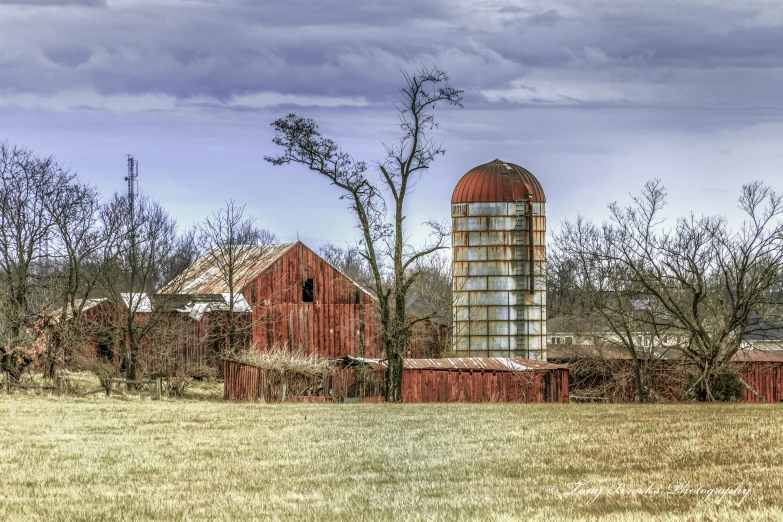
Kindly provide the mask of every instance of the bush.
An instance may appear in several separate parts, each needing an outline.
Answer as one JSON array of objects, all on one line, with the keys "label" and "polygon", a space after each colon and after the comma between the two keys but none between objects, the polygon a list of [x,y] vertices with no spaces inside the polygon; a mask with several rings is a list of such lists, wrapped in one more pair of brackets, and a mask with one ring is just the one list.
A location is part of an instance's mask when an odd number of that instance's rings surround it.
[{"label": "bush", "polygon": [[[717,370],[713,376],[711,391],[712,391],[712,400],[719,402],[734,402],[742,398],[744,394],[744,386],[741,382],[738,373],[731,368],[724,367]],[[685,384],[686,389],[690,390],[696,400],[702,402],[707,401],[707,391],[702,380],[696,387],[692,389],[697,376],[691,374]]]},{"label": "bush", "polygon": [[739,400],[744,394],[744,387],[740,380],[739,375],[734,371],[728,368],[725,368],[717,374],[713,386],[713,396],[715,401],[724,402],[733,402]]}]

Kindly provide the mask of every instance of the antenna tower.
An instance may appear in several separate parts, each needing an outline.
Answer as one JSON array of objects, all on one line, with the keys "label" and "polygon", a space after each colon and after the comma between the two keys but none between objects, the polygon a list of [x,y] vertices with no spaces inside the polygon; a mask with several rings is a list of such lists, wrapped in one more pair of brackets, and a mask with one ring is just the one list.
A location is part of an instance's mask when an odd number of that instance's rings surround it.
[{"label": "antenna tower", "polygon": [[128,175],[124,178],[128,184],[128,194],[131,223],[134,224],[135,218],[134,210],[137,187],[138,169],[138,161],[132,155],[128,154],[127,157],[127,163]]}]

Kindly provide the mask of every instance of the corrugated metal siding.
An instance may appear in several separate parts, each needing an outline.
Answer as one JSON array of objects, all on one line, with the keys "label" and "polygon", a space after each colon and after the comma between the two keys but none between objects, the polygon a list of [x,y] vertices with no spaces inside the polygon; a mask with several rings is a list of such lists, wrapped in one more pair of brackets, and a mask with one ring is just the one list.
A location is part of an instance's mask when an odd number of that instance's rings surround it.
[{"label": "corrugated metal siding", "polygon": [[452,205],[453,302],[453,351],[470,356],[505,357],[521,356],[533,359],[546,359],[546,255],[545,236],[546,230],[545,203],[522,200],[514,202],[457,203]]},{"label": "corrugated metal siding", "polygon": [[[410,403],[439,402],[520,402],[531,403],[554,402],[568,403],[568,369],[559,368],[523,371],[487,371],[416,369],[406,368],[403,373],[403,401]],[[362,398],[384,394],[384,369],[365,371],[358,369],[332,368],[326,376],[314,377],[311,389],[317,390],[319,396],[342,402],[347,398]],[[224,373],[224,395],[226,399],[241,400],[263,400],[271,403],[280,400],[280,393],[271,388],[266,379],[263,370],[244,364],[225,360]]]},{"label": "corrugated metal siding", "polygon": [[[783,402],[783,363],[779,362],[742,362],[736,363],[738,371],[743,380],[768,402]],[[753,403],[763,402],[761,398],[745,387],[744,402]]]},{"label": "corrugated metal siding", "polygon": [[517,402],[534,403],[555,402],[568,403],[568,370],[561,368],[542,370],[533,370],[517,372],[509,371],[483,371],[455,370],[445,371],[433,369],[406,369],[403,373],[402,397],[404,402],[414,403],[437,402],[467,402],[471,403],[490,402]]}]

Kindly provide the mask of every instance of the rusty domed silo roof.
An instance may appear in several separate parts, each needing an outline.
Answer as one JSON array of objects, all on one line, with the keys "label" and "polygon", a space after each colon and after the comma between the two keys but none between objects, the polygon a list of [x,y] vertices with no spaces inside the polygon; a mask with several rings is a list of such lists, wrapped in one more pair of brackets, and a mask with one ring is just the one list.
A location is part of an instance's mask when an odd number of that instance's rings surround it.
[{"label": "rusty domed silo roof", "polygon": [[[520,166],[497,159],[488,163],[476,167],[467,172],[460,180],[454,190],[451,203],[493,202],[516,201],[529,199],[534,202],[546,202],[545,195],[539,182],[532,173]],[[528,197],[532,194],[532,198]]]}]

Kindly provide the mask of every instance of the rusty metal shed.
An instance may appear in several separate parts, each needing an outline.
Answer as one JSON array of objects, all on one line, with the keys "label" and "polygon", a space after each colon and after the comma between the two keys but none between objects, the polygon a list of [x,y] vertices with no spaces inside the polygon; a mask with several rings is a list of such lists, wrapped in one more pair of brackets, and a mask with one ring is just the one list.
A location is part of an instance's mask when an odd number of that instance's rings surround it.
[{"label": "rusty metal shed", "polygon": [[[522,358],[490,358],[471,357],[467,358],[421,359],[404,359],[402,394],[404,402],[418,403],[423,402],[568,402],[568,370],[566,366]],[[339,359],[337,364],[346,368],[356,368],[364,365],[375,371],[380,379],[386,371],[386,363],[382,360],[346,356]]]}]

